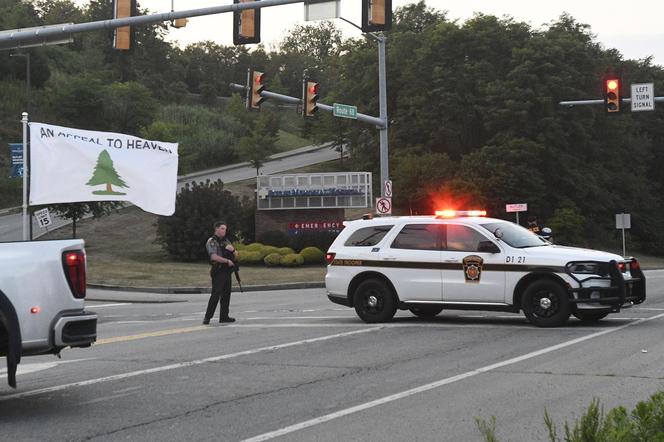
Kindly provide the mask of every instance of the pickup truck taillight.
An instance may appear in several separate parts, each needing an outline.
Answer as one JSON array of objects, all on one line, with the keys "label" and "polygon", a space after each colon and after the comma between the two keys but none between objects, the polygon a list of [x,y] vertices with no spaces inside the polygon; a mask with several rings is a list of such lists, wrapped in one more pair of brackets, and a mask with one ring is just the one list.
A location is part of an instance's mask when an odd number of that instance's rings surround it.
[{"label": "pickup truck taillight", "polygon": [[63,252],[63,266],[66,278],[70,288],[75,298],[84,298],[86,294],[86,256],[84,251],[80,250]]}]

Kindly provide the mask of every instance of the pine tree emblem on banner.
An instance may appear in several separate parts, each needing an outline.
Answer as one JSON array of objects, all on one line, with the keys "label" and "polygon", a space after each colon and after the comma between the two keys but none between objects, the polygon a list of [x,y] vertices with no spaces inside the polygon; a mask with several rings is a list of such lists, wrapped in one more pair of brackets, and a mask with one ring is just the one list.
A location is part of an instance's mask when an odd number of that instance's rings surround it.
[{"label": "pine tree emblem on banner", "polygon": [[85,184],[91,186],[106,185],[106,189],[93,191],[92,193],[96,195],[126,195],[126,193],[114,191],[111,186],[114,185],[119,187],[128,188],[128,187],[118,174],[114,167],[113,162],[109,154],[106,150],[103,150],[98,157],[93,174],[89,181]]}]

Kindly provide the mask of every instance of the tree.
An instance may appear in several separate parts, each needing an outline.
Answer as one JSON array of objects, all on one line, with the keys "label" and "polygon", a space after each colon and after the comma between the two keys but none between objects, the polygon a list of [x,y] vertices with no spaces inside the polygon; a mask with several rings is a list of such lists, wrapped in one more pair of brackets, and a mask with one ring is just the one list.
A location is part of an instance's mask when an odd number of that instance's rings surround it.
[{"label": "tree", "polygon": [[113,165],[113,161],[107,151],[103,150],[98,157],[96,165],[92,176],[86,185],[93,186],[104,184],[106,185],[106,189],[93,191],[92,193],[96,195],[127,195],[125,193],[114,191],[111,186],[114,185],[125,188],[129,187],[121,178],[118,174]]},{"label": "tree", "polygon": [[89,215],[94,218],[98,218],[107,215],[123,206],[123,202],[93,202],[71,203],[56,204],[47,206],[30,206],[33,213],[43,207],[47,207],[61,217],[72,221],[72,238],[76,238],[76,233],[77,221]]},{"label": "tree", "polygon": [[205,247],[205,242],[213,232],[213,226],[215,222],[222,220],[227,223],[230,237],[243,236],[248,211],[254,210],[252,205],[244,207],[236,196],[225,190],[223,183],[219,180],[213,182],[209,181],[202,183],[193,182],[191,186],[187,184],[177,196],[175,213],[169,217],[159,216],[157,226],[157,239],[164,247],[170,256],[181,261],[192,261],[209,259]]}]

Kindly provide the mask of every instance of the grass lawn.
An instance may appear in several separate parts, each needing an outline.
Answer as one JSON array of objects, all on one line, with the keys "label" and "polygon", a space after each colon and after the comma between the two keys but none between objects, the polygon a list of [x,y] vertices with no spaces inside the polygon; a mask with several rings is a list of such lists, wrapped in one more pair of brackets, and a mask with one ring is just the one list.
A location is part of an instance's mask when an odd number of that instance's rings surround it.
[{"label": "grass lawn", "polygon": [[[85,220],[77,224],[77,237],[85,239],[88,258],[88,283],[143,287],[210,287],[209,267],[208,263],[187,263],[177,262],[170,258],[156,242],[156,228],[157,216],[143,211],[133,206],[114,214],[96,220],[92,219]],[[326,269],[324,265],[293,268],[270,268],[262,266],[244,266],[239,270],[243,286],[274,283],[323,281]],[[38,239],[70,238],[72,234],[71,226],[65,226]]]}]

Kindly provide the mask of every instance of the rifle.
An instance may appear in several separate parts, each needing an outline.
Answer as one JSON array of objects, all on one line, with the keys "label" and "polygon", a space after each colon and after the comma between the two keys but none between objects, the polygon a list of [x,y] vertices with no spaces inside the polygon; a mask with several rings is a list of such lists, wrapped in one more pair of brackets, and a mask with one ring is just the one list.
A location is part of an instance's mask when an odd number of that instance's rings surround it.
[{"label": "rifle", "polygon": [[239,266],[235,257],[234,253],[229,251],[224,247],[223,249],[222,247],[222,257],[223,257],[232,261],[234,265],[233,266],[233,272],[240,288],[241,293],[243,293],[243,291],[241,283],[241,279],[239,273]]}]

